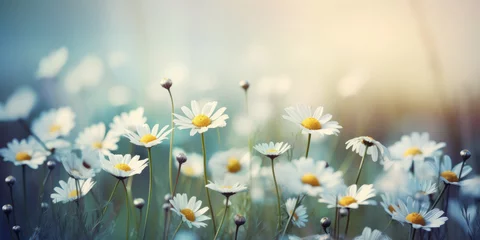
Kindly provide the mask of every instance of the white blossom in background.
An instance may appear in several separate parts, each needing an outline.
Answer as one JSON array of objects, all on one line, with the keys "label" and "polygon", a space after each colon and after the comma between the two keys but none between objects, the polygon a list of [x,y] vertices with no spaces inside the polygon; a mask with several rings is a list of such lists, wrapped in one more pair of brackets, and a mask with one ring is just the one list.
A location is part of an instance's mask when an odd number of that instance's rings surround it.
[{"label": "white blossom in background", "polygon": [[85,88],[97,86],[100,82],[104,75],[104,64],[98,56],[94,55],[86,55],[76,67],[69,71],[65,79],[64,85],[67,91],[71,93],[77,93]]},{"label": "white blossom in background", "polygon": [[36,73],[36,77],[39,79],[50,79],[56,77],[67,61],[68,59],[68,50],[65,46],[51,52],[48,56],[44,57],[40,60],[38,68]]},{"label": "white blossom in background", "polygon": [[131,100],[132,96],[131,91],[128,87],[121,85],[115,85],[117,86],[112,86],[108,91],[108,99],[109,103],[113,106],[121,106],[126,105],[131,102]]},{"label": "white blossom in background", "polygon": [[367,73],[363,70],[358,69],[353,71],[349,73],[338,81],[337,88],[338,94],[343,97],[349,97],[357,94],[366,84],[370,79],[370,77],[368,73]]},{"label": "white blossom in background", "polygon": [[113,51],[108,55],[108,59],[107,60],[108,64],[112,69],[120,67],[126,64],[128,60],[127,56],[124,52],[120,51]]},{"label": "white blossom in background", "polygon": [[14,121],[19,119],[23,119],[27,118],[35,104],[37,99],[37,95],[35,91],[30,87],[26,86],[23,86],[16,89],[8,98],[4,103],[0,103],[0,121]]}]

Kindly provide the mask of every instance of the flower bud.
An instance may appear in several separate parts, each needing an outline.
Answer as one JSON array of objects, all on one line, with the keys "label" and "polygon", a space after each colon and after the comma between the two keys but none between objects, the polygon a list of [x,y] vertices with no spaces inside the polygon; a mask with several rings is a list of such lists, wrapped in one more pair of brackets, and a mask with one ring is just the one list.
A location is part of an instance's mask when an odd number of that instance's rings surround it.
[{"label": "flower bud", "polygon": [[239,214],[236,214],[234,217],[234,221],[237,226],[241,226],[245,224],[246,222],[246,221],[245,217]]},{"label": "flower bud", "polygon": [[177,153],[176,159],[177,161],[180,165],[186,162],[187,160],[187,156],[183,153],[179,153],[178,155]]},{"label": "flower bud", "polygon": [[42,202],[41,205],[42,210],[45,211],[49,208],[49,204],[46,202]]},{"label": "flower bud", "polygon": [[248,90],[249,86],[250,86],[248,81],[243,80],[239,82],[240,87],[242,87],[245,91]]},{"label": "flower bud", "polygon": [[13,209],[12,205],[8,204],[6,204],[2,206],[2,211],[7,215],[9,215],[13,210]]},{"label": "flower bud", "polygon": [[171,207],[170,203],[164,203],[162,206],[162,207],[165,212],[169,211]]},{"label": "flower bud", "polygon": [[12,229],[15,233],[19,233],[21,231],[21,227],[18,225],[16,225],[12,227]]},{"label": "flower bud", "polygon": [[50,160],[47,162],[47,166],[49,170],[53,170],[56,166],[56,162],[52,160]]},{"label": "flower bud", "polygon": [[171,199],[172,200],[173,199],[171,195],[172,194],[167,193],[164,197],[164,199],[165,203],[169,203]]},{"label": "flower bud", "polygon": [[345,217],[348,216],[349,212],[350,211],[346,208],[340,208],[339,212],[341,217]]},{"label": "flower bud", "polygon": [[468,160],[471,156],[471,152],[469,150],[465,149],[461,151],[460,154],[463,160],[464,161]]},{"label": "flower bud", "polygon": [[327,217],[323,217],[320,221],[321,224],[323,228],[327,228],[330,227],[331,224],[331,220]]},{"label": "flower bud", "polygon": [[14,185],[16,181],[16,178],[12,176],[8,176],[5,178],[5,182],[6,182],[9,187],[10,185],[10,187]]},{"label": "flower bud", "polygon": [[168,78],[163,78],[160,82],[161,86],[168,90],[171,88],[172,84],[172,80]]},{"label": "flower bud", "polygon": [[142,209],[145,204],[145,203],[144,199],[140,198],[135,198],[133,201],[134,206],[139,209]]}]

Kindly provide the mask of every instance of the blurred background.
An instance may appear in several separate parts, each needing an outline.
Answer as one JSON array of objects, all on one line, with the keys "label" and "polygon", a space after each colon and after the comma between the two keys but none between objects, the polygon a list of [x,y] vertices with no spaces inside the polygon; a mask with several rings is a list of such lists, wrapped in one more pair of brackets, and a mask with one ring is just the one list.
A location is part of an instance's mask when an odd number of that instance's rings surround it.
[{"label": "blurred background", "polygon": [[[284,108],[297,104],[322,106],[344,127],[340,136],[314,140],[310,156],[328,161],[337,168],[350,153],[343,150],[345,141],[358,135],[369,135],[388,146],[413,131],[429,132],[432,140],[448,143],[445,152],[458,162],[460,149],[468,148],[474,157],[480,155],[478,123],[480,119],[478,104],[480,97],[480,50],[479,1],[422,0],[310,1],[154,1],[24,1],[0,1],[0,102],[4,102],[15,89],[26,84],[38,92],[38,100],[29,118],[29,123],[42,111],[55,107],[70,106],[76,113],[76,126],[68,140],[73,140],[84,127],[99,122],[110,123],[114,115],[143,106],[150,124],[170,124],[170,104],[167,91],[159,85],[160,78],[167,77],[173,80],[172,92],[177,107],[189,104],[191,100],[215,100],[227,108],[228,126],[220,130],[224,145],[211,144],[209,154],[232,147],[246,147],[248,134],[255,131],[256,141],[294,141],[298,129],[281,117]],[[54,76],[44,77],[39,72],[39,62],[54,52],[66,61]],[[26,138],[26,134],[16,122],[0,122],[0,147],[15,138]],[[190,138],[187,131],[176,131],[176,146],[192,151],[200,152],[199,138]],[[249,97],[250,119],[245,116],[244,93],[237,83],[242,79],[250,82]],[[9,163],[0,162],[0,177],[21,171]],[[6,187],[3,183],[0,187],[0,204],[7,202]],[[168,143],[154,151],[168,157]],[[213,132],[206,137],[213,143],[217,136]],[[122,138],[120,147],[128,148],[128,141]],[[5,220],[2,216],[0,228],[5,233]],[[313,223],[305,233],[315,233]],[[474,171],[478,173],[478,164],[472,160]],[[32,175],[32,185],[38,180]],[[112,183],[104,183],[109,190]],[[300,144],[305,139],[298,135]],[[139,154],[145,154],[142,149],[137,149]]]}]

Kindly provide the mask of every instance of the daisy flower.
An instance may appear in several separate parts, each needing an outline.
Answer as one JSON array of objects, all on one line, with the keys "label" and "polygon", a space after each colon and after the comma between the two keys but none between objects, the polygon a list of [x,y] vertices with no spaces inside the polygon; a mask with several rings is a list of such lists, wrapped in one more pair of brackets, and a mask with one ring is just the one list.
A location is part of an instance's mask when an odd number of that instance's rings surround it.
[{"label": "daisy flower", "polygon": [[111,130],[110,131],[114,134],[120,136],[127,133],[125,129],[129,130],[130,131],[136,131],[136,126],[145,124],[147,120],[147,119],[144,115],[144,110],[143,106],[129,112],[124,112],[114,117],[112,122],[109,126]]},{"label": "daisy flower", "polygon": [[419,201],[429,201],[429,195],[437,192],[437,185],[434,181],[417,179],[412,177],[409,181],[407,187],[407,194],[415,199]]},{"label": "daisy flower", "polygon": [[67,183],[63,180],[59,181],[60,187],[55,187],[54,190],[56,193],[51,193],[52,203],[56,203],[60,202],[65,203],[77,200],[84,196],[91,190],[95,183],[91,178],[84,180],[78,180],[78,187],[75,178],[69,178]]},{"label": "daisy flower", "polygon": [[111,151],[114,151],[118,149],[117,142],[119,141],[119,137],[115,135],[110,132],[106,133],[106,127],[104,123],[98,123],[86,128],[83,132],[80,133],[76,140],[76,144],[81,148],[84,148],[96,150],[105,155],[111,154]]},{"label": "daisy flower", "polygon": [[381,196],[382,200],[380,203],[380,204],[384,209],[386,213],[393,217],[395,210],[392,206],[397,204],[398,197],[392,194],[382,194]]},{"label": "daisy flower", "polygon": [[44,141],[52,140],[58,137],[63,137],[68,135],[75,125],[75,113],[68,107],[62,107],[64,108],[52,109],[42,113],[37,119],[33,121],[32,130],[38,137]]},{"label": "daisy flower", "polygon": [[158,131],[159,125],[155,124],[151,131],[147,123],[142,125],[136,125],[136,133],[126,129],[127,133],[123,135],[128,138],[130,142],[138,146],[143,146],[147,148],[150,148],[157,145],[161,144],[163,140],[167,140],[167,135],[173,130],[171,129],[167,130],[168,125],[164,126],[160,131]]},{"label": "daisy flower", "polygon": [[295,209],[295,213],[293,213],[297,199],[295,198],[288,198],[285,204],[287,212],[290,218],[293,212],[292,223],[299,228],[301,228],[305,227],[307,222],[308,222],[308,216],[306,208],[304,205],[300,205]]},{"label": "daisy flower", "polygon": [[111,154],[107,156],[109,160],[104,159],[106,158],[101,159],[102,166],[103,170],[120,179],[124,179],[132,176],[137,174],[141,174],[144,168],[148,166],[148,159],[140,160],[140,156],[138,155],[132,157],[130,154],[123,155],[119,154],[115,155]]},{"label": "daisy flower", "polygon": [[[184,154],[189,158],[186,162],[182,164],[181,170],[180,170],[183,175],[190,177],[199,177],[203,176],[203,158],[200,154],[191,152],[193,153],[188,153]],[[183,149],[178,148],[174,148],[173,151],[173,156],[177,156],[180,153],[184,153]],[[179,165],[178,161],[174,161],[177,168],[179,167]]]},{"label": "daisy flower", "polygon": [[19,141],[17,139],[13,139],[11,142],[7,143],[7,147],[0,149],[0,154],[4,159],[4,161],[12,162],[15,166],[26,165],[33,169],[37,169],[39,165],[43,164],[47,157],[51,153],[44,151],[34,139],[30,137],[30,138]]},{"label": "daisy flower", "polygon": [[410,158],[413,160],[423,160],[427,157],[432,157],[438,154],[442,148],[443,148],[447,145],[443,142],[438,143],[429,139],[429,133],[423,133],[413,132],[410,136],[406,135],[402,136],[401,140],[392,145],[389,150],[393,158]]},{"label": "daisy flower", "polygon": [[422,202],[414,201],[410,196],[406,202],[398,199],[398,205],[393,205],[394,211],[393,219],[399,221],[403,225],[404,223],[411,224],[413,228],[418,229],[422,229],[429,232],[432,228],[437,228],[444,224],[448,219],[447,217],[440,217],[445,213],[437,208],[428,211],[429,206],[429,202]]},{"label": "daisy flower", "polygon": [[382,163],[385,158],[389,159],[388,158],[388,149],[383,145],[382,144],[371,137],[367,136],[363,136],[351,139],[346,142],[346,149],[348,149],[352,146],[352,151],[355,152],[361,156],[364,156],[365,152],[365,149],[367,149],[367,154],[370,155],[373,161],[376,163],[380,155]]},{"label": "daisy flower", "polygon": [[443,162],[440,163],[440,179],[446,184],[451,184],[459,186],[463,183],[462,179],[472,171],[472,170],[471,166],[465,164],[463,167],[463,170],[460,177],[460,173],[462,166],[462,162],[457,164],[452,169],[452,163],[451,159],[448,155],[444,155]]},{"label": "daisy flower", "polygon": [[311,158],[307,158],[301,157],[300,159],[292,161],[295,171],[291,171],[290,177],[291,181],[297,181],[308,195],[316,197],[322,192],[326,190],[335,188],[341,185],[343,185],[343,181],[342,177],[343,173],[339,171],[335,172],[333,168],[327,166],[327,163],[324,161],[315,161]]},{"label": "daisy flower", "polygon": [[288,115],[284,115],[283,118],[292,122],[298,125],[302,130],[302,134],[318,134],[322,136],[325,135],[337,135],[342,127],[335,121],[329,121],[332,119],[332,115],[328,114],[323,115],[323,107],[317,107],[314,113],[312,115],[312,110],[310,106],[302,105],[298,105],[295,107],[290,107],[284,108]]},{"label": "daisy flower", "polygon": [[[89,164],[84,161],[84,155],[86,151],[73,150],[62,154],[59,157],[65,169],[70,176],[75,179],[86,179],[91,178],[95,176],[94,168]],[[97,158],[99,157],[97,154]]]},{"label": "daisy flower", "polygon": [[[337,195],[329,192],[324,192],[320,194],[320,198],[318,201],[322,203],[328,203],[327,207],[331,208],[335,207],[335,203],[337,202],[337,207],[341,207],[345,208],[356,209],[361,205],[376,205],[375,200],[368,200],[376,196],[375,191],[372,184],[362,185],[357,191],[357,185],[354,183]],[[338,196],[338,202],[336,201]]]},{"label": "daisy flower", "polygon": [[206,207],[200,209],[202,201],[197,201],[195,196],[188,200],[187,194],[177,194],[173,199],[169,201],[173,206],[172,210],[181,217],[183,222],[184,222],[191,228],[193,226],[198,228],[207,226],[208,225],[202,221],[210,220],[210,217],[203,215],[210,208]]},{"label": "daisy flower", "polygon": [[362,232],[362,235],[360,236],[355,237],[354,240],[390,240],[391,238],[384,234],[380,231],[375,229],[372,231],[372,229],[366,226]]},{"label": "daisy flower", "polygon": [[275,143],[271,142],[269,143],[263,143],[255,145],[254,148],[256,150],[267,157],[273,159],[281,155],[290,149],[292,147],[287,143],[279,142]]},{"label": "daisy flower", "polygon": [[208,182],[210,183],[205,186],[208,188],[217,192],[218,192],[227,197],[231,196],[237,193],[242,192],[247,190],[247,188],[245,185],[238,183],[233,183],[232,185],[232,182],[226,179],[221,183],[218,183],[210,181]]},{"label": "daisy flower", "polygon": [[4,103],[0,103],[0,121],[14,121],[19,119],[23,119],[27,118],[33,108],[35,104],[37,99],[37,95],[32,88],[26,86],[22,86],[14,91],[8,98]]},{"label": "daisy flower", "polygon": [[186,116],[182,116],[174,113],[175,118],[174,122],[178,127],[178,129],[191,129],[190,136],[192,136],[198,133],[203,133],[210,129],[227,126],[225,121],[230,117],[224,113],[226,109],[225,107],[220,108],[214,113],[217,103],[216,101],[206,103],[201,110],[197,102],[198,101],[191,101],[191,109],[190,109],[184,105],[181,109]]},{"label": "daisy flower", "polygon": [[68,49],[65,47],[60,47],[62,48],[56,50],[52,52],[47,56],[42,58],[39,64],[36,75],[38,79],[49,79],[54,78],[58,74],[65,64],[68,58]]},{"label": "daisy flower", "polygon": [[218,180],[218,179],[231,178],[235,177],[239,181],[246,178],[249,174],[250,164],[252,164],[252,159],[250,154],[247,149],[231,149],[229,150],[215,153],[208,162],[208,166],[212,173],[213,179]]}]

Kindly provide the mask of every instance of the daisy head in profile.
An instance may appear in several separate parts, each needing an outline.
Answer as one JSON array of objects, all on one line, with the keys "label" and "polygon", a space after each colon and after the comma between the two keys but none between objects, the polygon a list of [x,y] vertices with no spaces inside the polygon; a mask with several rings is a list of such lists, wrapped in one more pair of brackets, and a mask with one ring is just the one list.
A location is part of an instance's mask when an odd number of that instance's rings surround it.
[{"label": "daisy head in profile", "polygon": [[[295,209],[295,213],[294,210],[297,199],[295,198],[288,198],[285,204],[287,212],[289,217],[292,217],[292,222],[296,227],[301,228],[305,227],[307,222],[308,222],[308,216],[306,207],[304,205],[300,205]],[[292,216],[293,213],[293,217]]]},{"label": "daisy head in profile", "polygon": [[31,87],[23,86],[17,89],[12,93],[4,103],[0,103],[0,121],[13,121],[21,119],[26,119],[35,105],[37,98],[37,94]]},{"label": "daisy head in profile", "polygon": [[44,150],[32,137],[18,141],[17,139],[13,139],[11,142],[7,143],[7,147],[0,149],[0,155],[3,157],[4,161],[12,162],[16,166],[26,165],[33,169],[37,169],[39,165],[43,164],[47,157],[50,153]]},{"label": "daisy head in profile", "polygon": [[443,216],[444,212],[436,208],[429,210],[429,202],[425,201],[421,202],[413,200],[410,196],[406,201],[399,200],[397,205],[393,205],[394,211],[393,218],[403,224],[406,223],[411,225],[414,229],[421,229],[427,231],[431,231],[431,228],[437,228],[444,224],[448,219],[447,217]]},{"label": "daisy head in profile", "polygon": [[254,146],[255,151],[256,150],[263,155],[271,159],[274,159],[283,154],[291,148],[291,146],[287,143],[279,142],[275,143],[272,142],[268,143],[261,143]]},{"label": "daisy head in profile", "polygon": [[365,150],[367,151],[366,154],[370,155],[373,161],[377,162],[379,158],[382,162],[389,157],[388,149],[383,145],[382,144],[371,137],[367,136],[361,136],[348,140],[346,143],[346,149],[348,149],[352,146],[352,151],[362,156],[365,154]]},{"label": "daisy head in profile", "polygon": [[466,164],[464,166],[463,163],[459,163],[453,167],[451,158],[447,155],[443,156],[443,160],[440,164],[440,170],[438,171],[440,174],[440,179],[446,184],[450,184],[460,186],[465,179],[466,176],[472,171],[472,167]]},{"label": "daisy head in profile", "polygon": [[376,196],[376,192],[372,184],[362,185],[358,190],[356,184],[354,184],[349,186],[349,187],[339,191],[324,192],[320,194],[319,202],[323,203],[327,203],[328,208],[338,207],[342,208],[357,209],[361,205],[376,205],[376,201],[370,199]]},{"label": "daisy head in profile", "polygon": [[108,156],[108,160],[104,158],[101,161],[103,170],[109,173],[115,177],[119,179],[124,179],[132,176],[137,174],[141,174],[144,168],[148,166],[148,159],[140,160],[140,156],[138,155],[132,157],[130,154],[123,155],[119,154],[110,154],[106,156]]},{"label": "daisy head in profile", "polygon": [[95,183],[92,179],[80,180],[76,180],[72,178],[68,178],[68,182],[61,180],[59,183],[60,187],[55,187],[54,190],[56,192],[51,194],[52,202],[55,203],[61,202],[66,203],[77,200],[84,196],[91,190]]},{"label": "daisy head in profile", "polygon": [[311,106],[303,105],[297,105],[294,107],[290,107],[284,108],[288,115],[284,115],[283,118],[292,122],[298,125],[302,130],[302,134],[317,134],[322,136],[325,135],[337,135],[342,127],[335,121],[331,121],[333,115],[329,114],[323,115],[323,107],[317,107],[313,113],[312,112]]},{"label": "daisy head in profile", "polygon": [[223,181],[215,182],[209,181],[209,184],[206,185],[206,187],[214,191],[218,192],[227,197],[229,197],[238,193],[241,192],[247,191],[247,187],[243,184],[237,183],[232,182],[232,180],[224,179]]},{"label": "daisy head in profile", "polygon": [[151,130],[148,124],[141,125],[136,125],[136,132],[131,131],[127,129],[125,129],[127,133],[123,135],[128,138],[130,142],[138,146],[142,146],[148,148],[158,145],[162,143],[162,141],[166,140],[168,135],[173,130],[171,129],[167,130],[168,125],[164,126],[159,132],[159,125],[155,124]]},{"label": "daisy head in profile", "polygon": [[184,105],[181,109],[185,115],[185,116],[178,114],[173,113],[176,118],[174,121],[175,125],[177,125],[178,129],[190,129],[190,137],[198,133],[203,133],[211,129],[219,127],[226,127],[226,120],[230,117],[224,113],[226,109],[225,107],[220,108],[215,111],[217,105],[217,101],[207,102],[201,109],[197,101],[193,100],[191,103],[191,109],[185,106]]},{"label": "daisy head in profile", "polygon": [[385,234],[378,230],[369,228],[370,227],[365,227],[363,231],[362,230],[362,235],[355,237],[354,240],[390,240],[392,239]]},{"label": "daisy head in profile", "polygon": [[75,125],[75,118],[76,116],[72,109],[68,107],[63,107],[61,108],[48,110],[48,111],[41,113],[39,117],[33,121],[32,130],[38,137],[44,141],[52,140],[60,137],[64,137],[68,135]]},{"label": "daisy head in profile", "polygon": [[[59,158],[70,177],[76,179],[83,179],[83,180],[94,177],[96,173],[96,168],[93,168],[92,165],[94,163],[89,164],[90,161],[94,162],[98,165],[100,162],[98,153],[93,155],[93,152],[84,151],[76,149],[73,150],[64,152],[59,154]],[[94,159],[84,160],[88,157],[92,157]],[[92,155],[88,154],[91,153]]]},{"label": "daisy head in profile", "polygon": [[195,228],[205,227],[208,225],[203,222],[210,219],[210,217],[202,215],[210,209],[207,207],[201,208],[202,201],[197,201],[195,196],[188,199],[187,194],[177,194],[172,199],[168,201],[173,205],[172,211],[181,217],[183,222],[185,222],[191,229],[193,225]]}]

